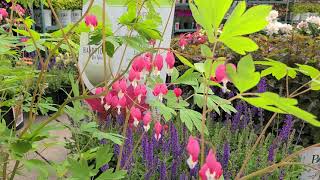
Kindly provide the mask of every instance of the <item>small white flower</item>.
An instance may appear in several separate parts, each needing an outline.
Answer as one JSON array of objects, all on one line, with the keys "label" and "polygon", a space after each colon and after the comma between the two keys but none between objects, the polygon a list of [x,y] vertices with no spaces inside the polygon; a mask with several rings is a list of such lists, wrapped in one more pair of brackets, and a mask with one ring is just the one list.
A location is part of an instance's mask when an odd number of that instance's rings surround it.
[{"label": "small white flower", "polygon": [[277,19],[279,15],[278,11],[274,10],[272,10],[266,18],[266,20],[270,23],[277,20]]}]

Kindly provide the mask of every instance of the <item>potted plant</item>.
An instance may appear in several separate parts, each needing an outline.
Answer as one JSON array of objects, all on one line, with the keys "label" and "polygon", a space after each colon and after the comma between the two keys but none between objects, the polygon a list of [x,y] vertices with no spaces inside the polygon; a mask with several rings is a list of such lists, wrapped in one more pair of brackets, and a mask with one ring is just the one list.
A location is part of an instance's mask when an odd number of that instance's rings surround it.
[{"label": "potted plant", "polygon": [[[43,25],[45,27],[53,26],[52,25],[52,13],[50,9],[50,8],[45,0],[35,0],[34,5],[36,9],[34,11],[34,19],[35,17],[36,26],[41,27]],[[43,6],[43,9],[42,13],[40,7],[42,2]],[[42,25],[42,21],[43,19],[43,23]]]},{"label": "potted plant", "polygon": [[72,23],[76,23],[81,17],[82,13],[82,0],[72,0],[73,4],[72,9],[72,15],[71,20],[72,18]]},{"label": "potted plant", "polygon": [[73,2],[72,0],[57,0],[57,7],[55,8],[59,9],[57,11],[58,17],[62,26],[66,26],[72,22],[72,11],[71,9]]}]

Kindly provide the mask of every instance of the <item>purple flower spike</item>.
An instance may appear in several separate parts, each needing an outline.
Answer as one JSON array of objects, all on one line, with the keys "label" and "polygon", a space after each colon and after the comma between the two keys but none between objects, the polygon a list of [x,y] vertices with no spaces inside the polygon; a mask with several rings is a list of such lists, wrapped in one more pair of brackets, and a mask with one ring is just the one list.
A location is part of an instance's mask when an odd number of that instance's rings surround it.
[{"label": "purple flower spike", "polygon": [[286,118],[283,126],[279,134],[279,137],[281,141],[284,141],[288,139],[292,129],[293,125],[293,117],[290,115],[286,115]]},{"label": "purple flower spike", "polygon": [[166,166],[165,162],[161,162],[160,168],[159,172],[160,170],[160,180],[166,180]]}]

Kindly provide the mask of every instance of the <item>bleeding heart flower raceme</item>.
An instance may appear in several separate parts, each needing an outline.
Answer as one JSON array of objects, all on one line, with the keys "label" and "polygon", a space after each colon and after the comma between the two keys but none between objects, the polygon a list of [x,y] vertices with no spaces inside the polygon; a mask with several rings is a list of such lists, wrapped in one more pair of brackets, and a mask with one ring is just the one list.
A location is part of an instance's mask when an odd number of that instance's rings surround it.
[{"label": "bleeding heart flower raceme", "polygon": [[153,93],[154,96],[158,96],[159,100],[161,101],[163,100],[163,96],[167,94],[168,92],[168,90],[166,84],[156,84],[154,88]]},{"label": "bleeding heart flower raceme", "polygon": [[175,88],[173,91],[175,95],[177,98],[181,96],[182,92],[183,91],[179,88]]},{"label": "bleeding heart flower raceme", "polygon": [[136,87],[138,83],[138,82],[140,79],[140,75],[141,73],[136,71],[133,69],[132,68],[129,72],[129,76],[128,78],[131,83],[133,87]]},{"label": "bleeding heart flower raceme", "polygon": [[152,70],[152,64],[153,54],[149,52],[144,54],[145,65],[145,69],[148,73],[149,72]]},{"label": "bleeding heart flower raceme", "polygon": [[200,152],[200,148],[199,144],[197,140],[191,136],[190,135],[188,142],[186,149],[187,148],[188,155],[189,153],[189,159],[188,157],[187,163],[190,169],[193,169],[196,165],[198,162],[198,157]]},{"label": "bleeding heart flower raceme", "polygon": [[137,72],[142,72],[145,67],[145,61],[143,57],[141,56],[136,57],[133,61],[132,65],[132,69],[133,69]]},{"label": "bleeding heart flower raceme", "polygon": [[150,128],[151,116],[151,112],[149,111],[144,115],[143,120],[143,126],[146,133]]},{"label": "bleeding heart flower raceme", "polygon": [[173,53],[170,51],[168,51],[166,56],[166,60],[165,58],[169,71],[169,74],[171,74],[173,70],[175,62],[175,58]]},{"label": "bleeding heart flower raceme", "polygon": [[104,97],[105,103],[104,107],[107,112],[110,108],[112,104],[113,96],[111,93],[108,93],[107,96]]},{"label": "bleeding heart flower raceme", "polygon": [[[105,91],[105,88],[103,87],[99,87],[95,89],[95,93],[96,95],[100,94]],[[100,96],[100,100],[101,104],[105,103],[103,102],[104,96]]]},{"label": "bleeding heart flower raceme", "polygon": [[223,172],[221,164],[217,161],[215,155],[211,149],[209,152],[209,153],[206,158],[206,162],[201,168],[199,172],[199,174],[202,180],[219,180]]},{"label": "bleeding heart flower raceme", "polygon": [[158,142],[161,137],[162,126],[160,122],[158,121],[157,121],[154,127],[155,133],[155,138]]},{"label": "bleeding heart flower raceme", "polygon": [[7,13],[6,9],[2,8],[0,8],[0,21],[1,21],[6,18],[8,17],[8,13]]},{"label": "bleeding heart flower raceme", "polygon": [[147,92],[147,90],[145,86],[146,85],[138,85],[134,90],[134,95],[137,96],[138,101],[139,103],[141,102],[141,98],[144,96],[146,96]]},{"label": "bleeding heart flower raceme", "polygon": [[117,92],[118,92],[118,97],[121,98],[123,97],[126,92],[127,88],[127,84],[125,79],[123,79],[116,81],[114,84],[113,82],[112,89]]},{"label": "bleeding heart flower raceme", "polygon": [[16,11],[16,14],[17,12],[20,16],[24,16],[25,12],[25,10],[21,5],[17,4],[13,6],[12,9],[12,10]]},{"label": "bleeding heart flower raceme", "polygon": [[132,107],[130,110],[131,117],[135,120],[134,121],[133,123],[135,127],[137,127],[139,123],[140,119],[141,121],[141,115],[142,117],[141,112],[139,108]]},{"label": "bleeding heart flower raceme", "polygon": [[162,70],[163,66],[163,59],[162,55],[158,54],[155,56],[154,64],[155,70],[155,72],[154,70],[155,75],[159,75],[161,70]]},{"label": "bleeding heart flower raceme", "polygon": [[96,26],[97,28],[98,23],[97,18],[95,15],[87,15],[85,18],[85,22],[86,26],[90,27],[90,30],[93,31]]},{"label": "bleeding heart flower raceme", "polygon": [[[227,91],[227,84],[230,80],[227,75],[226,69],[226,65],[224,64],[222,64],[218,66],[215,72],[216,79],[218,83],[223,83],[223,89],[222,89],[224,93]],[[232,68],[236,69],[236,66],[233,64],[227,64],[232,66]]]}]

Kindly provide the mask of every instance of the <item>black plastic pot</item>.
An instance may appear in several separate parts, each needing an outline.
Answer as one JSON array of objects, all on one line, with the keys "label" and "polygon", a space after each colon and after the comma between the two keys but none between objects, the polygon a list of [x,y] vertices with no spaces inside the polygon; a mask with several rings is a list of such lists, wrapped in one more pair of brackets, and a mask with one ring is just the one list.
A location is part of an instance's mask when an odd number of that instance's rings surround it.
[{"label": "black plastic pot", "polygon": [[[12,108],[10,107],[1,107],[1,118],[2,116],[6,123],[6,124],[9,129],[13,129],[15,123],[14,122],[14,113]],[[21,123],[16,126],[16,130],[17,130],[21,129],[24,125],[24,121],[21,122]]]}]

